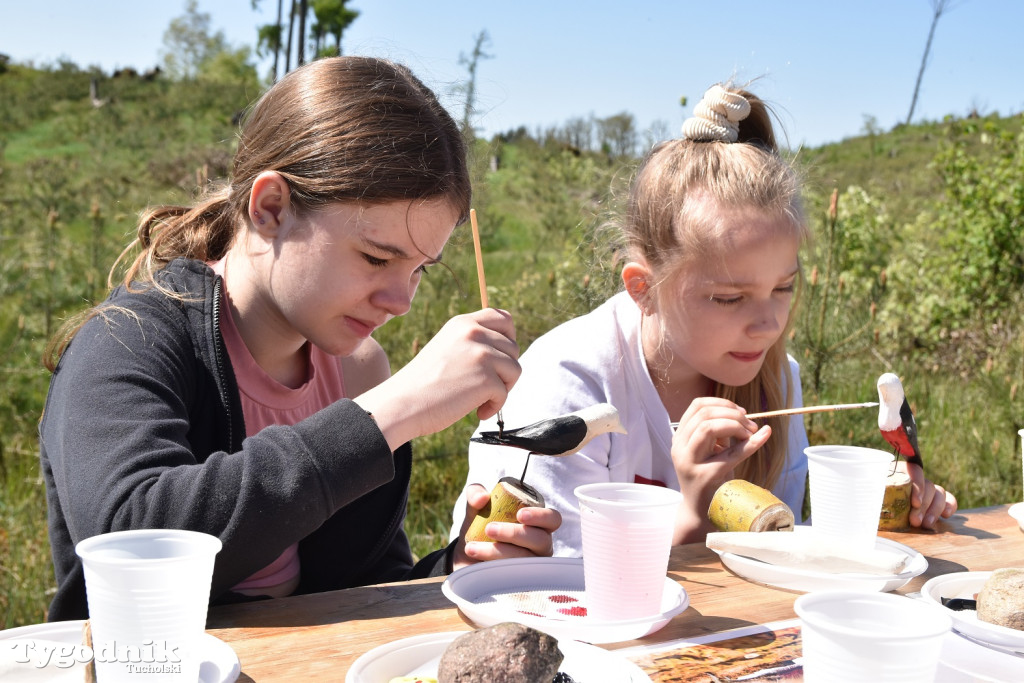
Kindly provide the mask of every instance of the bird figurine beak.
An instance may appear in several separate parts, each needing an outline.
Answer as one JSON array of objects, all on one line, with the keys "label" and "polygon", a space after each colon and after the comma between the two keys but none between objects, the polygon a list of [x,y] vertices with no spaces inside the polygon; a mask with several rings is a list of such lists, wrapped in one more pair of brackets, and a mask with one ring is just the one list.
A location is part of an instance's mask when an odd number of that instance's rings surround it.
[{"label": "bird figurine beak", "polygon": [[526,450],[532,453],[551,456],[563,456],[575,453],[596,436],[610,432],[627,433],[621,423],[617,409],[609,403],[600,403],[565,415],[539,421],[521,428],[482,432],[476,437],[472,437],[471,441],[487,444],[509,446]]}]

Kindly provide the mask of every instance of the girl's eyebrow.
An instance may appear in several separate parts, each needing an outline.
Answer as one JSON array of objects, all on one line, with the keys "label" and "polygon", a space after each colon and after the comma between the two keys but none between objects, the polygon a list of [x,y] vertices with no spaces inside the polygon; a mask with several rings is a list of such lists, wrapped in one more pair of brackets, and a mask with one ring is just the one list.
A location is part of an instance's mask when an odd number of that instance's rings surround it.
[{"label": "girl's eyebrow", "polygon": [[[412,258],[406,251],[399,246],[377,241],[364,236],[360,237],[363,243],[379,251],[387,254],[399,259],[407,259]],[[427,257],[431,263],[436,263],[440,262],[443,254],[443,252],[436,257]]]},{"label": "girl's eyebrow", "polygon": [[[729,281],[709,279],[706,285],[713,286],[721,286],[741,288],[749,286],[755,283],[747,281],[741,281],[733,280]],[[791,278],[795,278],[800,272],[799,263],[793,270],[786,275],[783,279],[787,280]]]},{"label": "girl's eyebrow", "polygon": [[800,272],[801,268],[800,264],[798,263],[791,272],[788,273],[784,279],[789,279],[797,277]]}]

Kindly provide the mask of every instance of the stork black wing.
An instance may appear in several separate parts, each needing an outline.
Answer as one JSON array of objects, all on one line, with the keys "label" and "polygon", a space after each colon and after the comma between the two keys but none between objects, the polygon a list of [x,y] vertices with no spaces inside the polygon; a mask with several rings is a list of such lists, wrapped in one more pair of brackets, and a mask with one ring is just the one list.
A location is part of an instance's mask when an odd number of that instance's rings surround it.
[{"label": "stork black wing", "polygon": [[493,445],[501,445],[515,447],[544,455],[559,455],[573,450],[583,441],[587,433],[587,425],[583,419],[575,415],[570,415],[544,420],[518,429],[506,429],[502,432],[494,431],[481,432],[480,436],[471,438],[471,441]]},{"label": "stork black wing", "polygon": [[905,398],[900,409],[900,415],[902,424],[909,442],[913,450],[913,455],[906,458],[907,462],[916,464],[923,468],[923,463],[918,444],[918,437],[915,418],[908,402]]}]

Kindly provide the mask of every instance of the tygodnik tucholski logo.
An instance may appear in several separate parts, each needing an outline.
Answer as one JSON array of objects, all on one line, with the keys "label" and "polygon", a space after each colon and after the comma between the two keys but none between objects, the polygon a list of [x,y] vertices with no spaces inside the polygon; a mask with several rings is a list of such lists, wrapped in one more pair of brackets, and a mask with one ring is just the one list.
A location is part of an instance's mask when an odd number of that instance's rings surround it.
[{"label": "tygodnik tucholski logo", "polygon": [[115,640],[105,643],[95,650],[85,645],[30,639],[22,639],[3,644],[6,651],[3,660],[40,669],[51,666],[64,669],[93,661],[105,663],[121,663],[129,674],[172,674],[181,673],[182,664],[177,646],[171,646],[165,642],[144,641],[138,645],[119,645]]}]

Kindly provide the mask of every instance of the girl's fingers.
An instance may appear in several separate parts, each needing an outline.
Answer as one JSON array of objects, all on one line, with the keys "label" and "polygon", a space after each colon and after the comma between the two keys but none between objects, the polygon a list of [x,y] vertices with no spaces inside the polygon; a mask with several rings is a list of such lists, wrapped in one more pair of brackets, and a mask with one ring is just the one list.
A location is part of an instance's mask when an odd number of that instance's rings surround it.
[{"label": "girl's fingers", "polygon": [[945,491],[945,504],[944,509],[941,515],[943,518],[947,518],[953,515],[958,510],[958,503],[956,497],[948,491]]},{"label": "girl's fingers", "polygon": [[466,542],[466,555],[472,559],[480,561],[518,557],[550,556],[552,552],[552,540],[550,534],[535,528],[504,522],[492,522],[487,525],[486,533],[496,542]]},{"label": "girl's fingers", "polygon": [[727,409],[741,415],[745,415],[746,411],[735,403],[727,399],[716,397],[699,397],[690,403],[682,418],[684,419],[688,416],[692,416],[703,410]]},{"label": "girl's fingers", "polygon": [[467,316],[478,322],[482,326],[492,330],[513,341],[517,338],[513,318],[509,312],[501,309],[487,308]]},{"label": "girl's fingers", "polygon": [[[673,441],[680,441],[686,444],[687,450],[693,454],[693,459],[698,462],[726,457],[740,444],[744,444],[760,432],[764,432],[767,426],[750,431],[745,426],[731,418],[718,418],[701,422],[689,433],[677,434]],[[751,444],[755,450],[761,446],[767,437],[760,437]]]},{"label": "girl's fingers", "polygon": [[479,561],[518,557],[551,556],[553,547],[552,532],[560,526],[561,517],[557,510],[549,508],[523,508],[517,517],[521,523],[499,522],[489,522],[486,528],[486,534],[497,542],[468,542],[465,549],[466,555],[471,559]]},{"label": "girl's fingers", "polygon": [[[486,534],[497,542],[466,542],[464,551],[469,560],[480,561],[516,557],[541,556],[550,556],[553,548],[552,533],[560,526],[562,519],[560,514],[557,510],[550,508],[528,507],[518,511],[517,517],[518,523],[498,522],[489,522],[486,528]],[[463,538],[476,513],[486,505],[490,498],[488,492],[480,484],[470,484],[466,490],[467,512],[462,531]]]},{"label": "girl's fingers", "polygon": [[896,469],[903,470],[910,478],[912,483],[911,496],[911,508],[920,508],[923,506],[926,492],[926,487],[931,484],[924,476],[922,468],[916,465],[910,465],[901,460]]},{"label": "girl's fingers", "polygon": [[754,434],[736,441],[732,445],[704,461],[708,463],[717,462],[722,463],[731,469],[751,456],[767,442],[771,434],[771,428],[766,424]]},{"label": "girl's fingers", "polygon": [[465,491],[467,506],[464,527],[468,528],[473,516],[486,505],[490,498],[490,494],[482,485],[473,483],[468,485]]},{"label": "girl's fingers", "polygon": [[946,493],[942,486],[934,486],[933,497],[925,511],[923,523],[927,527],[932,529],[946,507]]},{"label": "girl's fingers", "polygon": [[712,405],[706,404],[695,407],[698,402],[704,403],[704,398],[693,402],[676,429],[676,434],[686,435],[695,433],[702,429],[707,430],[710,423],[720,420],[726,420],[746,431],[747,435],[752,434],[758,430],[758,424],[746,417],[745,412],[734,404],[723,399],[716,399],[716,403]]},{"label": "girl's fingers", "polygon": [[520,509],[517,514],[517,519],[520,524],[526,527],[535,527],[543,530],[550,534],[560,527],[562,519],[560,514],[557,510],[550,508],[526,507]]}]

